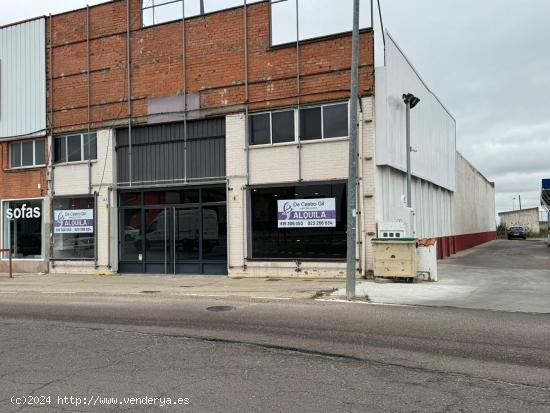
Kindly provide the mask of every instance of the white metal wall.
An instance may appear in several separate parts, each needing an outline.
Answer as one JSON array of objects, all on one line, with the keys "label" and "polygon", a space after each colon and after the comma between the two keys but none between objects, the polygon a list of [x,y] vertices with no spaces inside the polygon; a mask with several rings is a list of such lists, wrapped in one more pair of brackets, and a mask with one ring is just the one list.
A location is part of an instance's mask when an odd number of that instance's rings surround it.
[{"label": "white metal wall", "polygon": [[46,83],[45,56],[45,18],[37,19],[5,27],[0,29],[0,138],[13,137],[44,132],[46,128],[46,108],[45,87]]},{"label": "white metal wall", "polygon": [[[416,238],[429,238],[453,235],[453,192],[424,180],[413,177],[411,188],[412,192],[412,207],[415,213]],[[394,168],[386,166],[378,166],[376,172],[377,176],[376,187],[376,219],[378,223],[395,221],[397,217],[393,216],[393,209],[402,204],[402,198],[406,193],[406,174]]]},{"label": "white metal wall", "polygon": [[406,161],[405,106],[402,99],[403,93],[412,93],[422,100],[411,112],[411,145],[416,151],[411,154],[412,174],[425,180],[452,191],[455,187],[456,122],[436,96],[431,92],[389,34],[386,37],[386,65],[376,69],[376,142],[377,164],[391,166],[402,171],[406,171]]},{"label": "white metal wall", "polygon": [[495,192],[495,188],[494,183],[490,182],[472,165],[457,151],[456,158],[457,169],[456,188],[454,196],[455,235],[471,234],[492,231],[496,231]]}]

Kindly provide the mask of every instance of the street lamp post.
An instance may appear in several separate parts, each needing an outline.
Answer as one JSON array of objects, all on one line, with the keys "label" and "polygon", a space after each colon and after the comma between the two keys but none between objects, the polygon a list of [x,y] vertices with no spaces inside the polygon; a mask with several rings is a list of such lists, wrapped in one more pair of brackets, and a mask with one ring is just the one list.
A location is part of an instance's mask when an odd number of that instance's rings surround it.
[{"label": "street lamp post", "polygon": [[410,208],[412,207],[411,182],[411,151],[412,151],[410,139],[410,110],[414,108],[420,101],[420,99],[412,94],[408,93],[402,96],[404,102],[406,106],[406,149],[407,183],[407,207]]}]

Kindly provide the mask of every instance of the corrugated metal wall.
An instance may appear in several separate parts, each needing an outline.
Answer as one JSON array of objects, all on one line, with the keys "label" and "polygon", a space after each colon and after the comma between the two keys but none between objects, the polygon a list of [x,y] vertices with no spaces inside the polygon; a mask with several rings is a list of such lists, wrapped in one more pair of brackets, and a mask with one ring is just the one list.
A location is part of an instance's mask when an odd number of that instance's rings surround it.
[{"label": "corrugated metal wall", "polygon": [[[412,193],[412,207],[416,213],[415,218],[416,237],[421,238],[443,237],[453,235],[453,192],[427,181],[417,178],[413,178],[411,187]],[[395,221],[396,217],[392,215],[393,209],[401,205],[401,199],[406,193],[406,174],[394,168],[385,167],[377,167],[377,177],[376,218],[378,223]]]},{"label": "corrugated metal wall", "polygon": [[[132,169],[131,180],[133,185],[145,185],[159,183],[181,183],[185,180],[225,178],[225,118],[220,118],[187,122],[187,156],[185,155],[184,122],[138,127],[132,127],[132,154],[131,159]],[[118,185],[130,185],[130,163],[128,135],[128,129],[122,128],[117,130],[116,140],[117,174]]]},{"label": "corrugated metal wall", "polygon": [[45,131],[46,127],[46,102],[45,93],[46,81],[45,58],[45,18],[38,19],[6,27],[0,29],[0,138],[15,137]]},{"label": "corrugated metal wall", "polygon": [[454,195],[454,214],[456,235],[495,231],[496,227],[495,194],[495,189],[494,184],[490,182],[465,159],[458,151],[456,155],[457,163],[457,188]]},{"label": "corrugated metal wall", "polygon": [[422,80],[392,38],[388,35],[385,49],[386,67],[376,68],[376,160],[378,165],[387,165],[406,172],[406,131],[405,108],[401,95],[411,92],[422,100],[411,112],[411,145],[415,150],[411,155],[412,175],[453,191],[455,187],[456,122],[443,105]]}]

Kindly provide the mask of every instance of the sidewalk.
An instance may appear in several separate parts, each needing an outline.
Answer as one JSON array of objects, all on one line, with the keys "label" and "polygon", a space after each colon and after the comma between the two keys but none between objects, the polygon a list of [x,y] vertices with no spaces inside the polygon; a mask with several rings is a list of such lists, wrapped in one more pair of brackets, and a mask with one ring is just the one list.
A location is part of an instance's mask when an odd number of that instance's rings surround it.
[{"label": "sidewalk", "polygon": [[59,294],[150,295],[177,297],[205,296],[212,297],[238,297],[274,299],[310,299],[323,293],[333,291],[345,285],[345,280],[325,279],[274,279],[258,278],[232,279],[225,276],[209,276],[123,275],[101,276],[97,275],[53,274],[40,275],[32,274],[16,274],[12,280],[7,274],[0,274],[0,297],[4,294],[31,293]]}]

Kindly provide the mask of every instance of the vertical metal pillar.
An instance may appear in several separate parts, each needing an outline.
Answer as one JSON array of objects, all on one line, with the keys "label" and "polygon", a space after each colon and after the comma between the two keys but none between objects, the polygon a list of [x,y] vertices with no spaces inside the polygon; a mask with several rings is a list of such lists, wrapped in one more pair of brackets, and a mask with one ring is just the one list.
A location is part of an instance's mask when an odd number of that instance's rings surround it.
[{"label": "vertical metal pillar", "polygon": [[128,110],[128,138],[129,150],[128,154],[129,160],[129,185],[132,186],[132,125],[131,118],[132,114],[131,97],[131,45],[130,36],[131,32],[130,27],[130,0],[127,0],[127,88],[128,102],[127,106]]},{"label": "vertical metal pillar", "polygon": [[355,297],[356,269],[356,255],[357,241],[356,237],[357,227],[357,162],[358,155],[357,153],[358,127],[358,87],[359,37],[359,0],[354,0],[353,19],[352,54],[351,75],[350,104],[350,126],[349,149],[349,163],[347,213],[347,260],[346,283],[346,297],[349,301]]},{"label": "vertical metal pillar", "polygon": [[301,87],[300,64],[300,37],[299,32],[300,28],[299,19],[299,0],[295,0],[296,2],[296,68],[296,72],[297,106],[297,110],[298,114],[297,118],[298,148],[298,181],[301,182],[303,181],[302,174],[302,148],[300,132],[300,115],[301,93]]},{"label": "vertical metal pillar", "polygon": [[407,207],[410,208],[412,207],[411,180],[411,153],[410,130],[410,102],[406,102],[406,159],[407,177],[406,181],[407,199]]},{"label": "vertical metal pillar", "polygon": [[187,137],[188,133],[187,116],[188,112],[187,101],[187,87],[186,64],[186,36],[185,29],[186,31],[185,18],[185,0],[182,0],[182,73],[183,91],[184,113],[184,183],[187,184],[188,176],[188,158]]},{"label": "vertical metal pillar", "polygon": [[246,184],[242,189],[242,211],[243,233],[243,271],[246,270],[247,265],[248,247],[249,229],[246,211],[247,206],[249,205],[247,194],[250,184],[250,153],[249,130],[249,72],[248,49],[248,15],[247,0],[243,0],[243,15],[244,37],[244,66],[245,110],[245,140],[246,162]]},{"label": "vertical metal pillar", "polygon": [[88,193],[91,194],[92,192],[92,175],[91,171],[92,167],[90,152],[90,134],[91,112],[91,84],[90,73],[91,69],[90,56],[90,24],[89,9],[89,5],[86,5],[86,36],[87,58],[87,136],[86,143],[88,151],[88,184],[89,188]]}]

